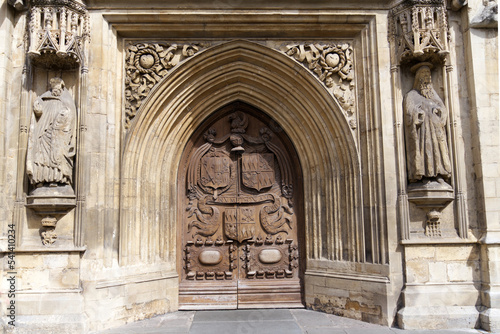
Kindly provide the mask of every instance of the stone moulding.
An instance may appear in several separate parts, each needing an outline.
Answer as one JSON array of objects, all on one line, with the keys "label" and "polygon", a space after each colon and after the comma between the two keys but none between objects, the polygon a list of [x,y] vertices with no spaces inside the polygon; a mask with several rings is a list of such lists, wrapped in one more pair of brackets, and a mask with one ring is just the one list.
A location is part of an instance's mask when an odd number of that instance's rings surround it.
[{"label": "stone moulding", "polygon": [[[207,42],[187,43],[153,42],[143,42],[129,41],[126,49],[125,70],[125,102],[124,110],[125,122],[124,127],[128,130],[143,102],[154,88],[167,74],[174,67],[203,50],[220,43]],[[355,80],[353,58],[353,47],[348,43],[285,43],[281,46],[276,46],[275,49],[294,59],[310,70],[327,89],[331,95],[336,98],[349,121],[351,128],[356,129],[355,110]]]}]

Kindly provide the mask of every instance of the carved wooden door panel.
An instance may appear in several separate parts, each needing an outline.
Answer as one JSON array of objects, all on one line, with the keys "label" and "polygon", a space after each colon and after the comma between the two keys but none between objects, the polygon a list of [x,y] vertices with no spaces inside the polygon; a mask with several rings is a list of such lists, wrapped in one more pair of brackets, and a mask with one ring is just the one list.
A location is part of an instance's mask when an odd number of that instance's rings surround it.
[{"label": "carved wooden door panel", "polygon": [[280,307],[302,307],[299,268],[299,247],[298,232],[301,221],[300,197],[301,187],[300,169],[289,140],[282,131],[267,120],[265,116],[244,104],[224,108],[208,127],[189,143],[183,157],[183,164],[179,172],[180,217],[182,250],[179,301],[181,309]]}]

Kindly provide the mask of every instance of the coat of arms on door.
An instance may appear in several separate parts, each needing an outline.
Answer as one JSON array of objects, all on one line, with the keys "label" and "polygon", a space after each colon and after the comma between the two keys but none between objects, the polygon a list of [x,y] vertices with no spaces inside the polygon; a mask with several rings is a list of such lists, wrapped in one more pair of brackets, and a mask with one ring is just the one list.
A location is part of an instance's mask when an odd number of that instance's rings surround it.
[{"label": "coat of arms on door", "polygon": [[247,208],[229,208],[225,210],[224,224],[225,234],[229,239],[236,240],[240,242],[253,238],[256,231],[255,224],[254,209],[252,206]]},{"label": "coat of arms on door", "polygon": [[260,191],[266,188],[270,188],[275,182],[274,158],[274,154],[270,153],[251,153],[251,154],[242,154],[242,181],[245,186]]},{"label": "coat of arms on door", "polygon": [[[226,118],[229,122],[217,128],[227,129],[230,125],[230,131],[219,134],[213,127],[204,134],[204,143],[194,150],[189,159],[186,172],[188,204],[186,208],[187,213],[186,258],[186,269],[189,273],[189,279],[232,279],[227,271],[228,263],[233,260],[234,255],[229,254],[229,249],[242,247],[246,243],[259,246],[259,240],[291,240],[291,236],[296,234],[292,223],[294,215],[292,199],[291,165],[282,149],[272,142],[274,133],[265,126],[256,131],[256,127],[245,113],[237,111]],[[266,277],[271,278],[270,271],[276,272],[275,277],[290,278],[288,248],[282,243],[270,250],[270,255],[279,252],[283,254],[280,261],[271,263],[263,262],[253,253],[249,253],[247,266],[267,268],[269,272]],[[252,136],[246,132],[249,127],[259,135]],[[269,248],[272,244],[264,244],[259,248]],[[217,264],[211,264],[211,257],[217,260]],[[227,248],[225,243],[233,243],[231,247]]]},{"label": "coat of arms on door", "polygon": [[230,183],[231,160],[228,155],[218,152],[211,152],[202,157],[200,164],[200,184],[204,187],[212,189],[214,198],[217,198],[218,191],[228,187]]}]

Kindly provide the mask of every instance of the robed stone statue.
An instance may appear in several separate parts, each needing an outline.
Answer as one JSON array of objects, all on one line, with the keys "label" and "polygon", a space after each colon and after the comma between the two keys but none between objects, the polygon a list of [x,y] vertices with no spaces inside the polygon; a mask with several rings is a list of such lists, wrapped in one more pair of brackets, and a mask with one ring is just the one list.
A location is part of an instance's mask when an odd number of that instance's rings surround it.
[{"label": "robed stone statue", "polygon": [[434,89],[432,83],[431,72],[432,64],[428,63],[421,63],[414,66],[411,71],[415,71],[415,77],[413,89],[407,93],[404,99],[405,134],[406,144],[407,165],[409,182],[413,183],[421,181],[425,184],[431,181],[437,181],[444,186],[448,186],[444,181],[449,179],[451,175],[451,166],[447,138],[447,110],[443,102]]},{"label": "robed stone statue", "polygon": [[33,114],[30,129],[27,159],[27,173],[32,185],[36,187],[55,187],[72,185],[73,167],[73,160],[75,153],[76,107],[72,96],[66,88],[62,79],[57,77],[50,80],[50,89],[35,100],[33,107]]}]

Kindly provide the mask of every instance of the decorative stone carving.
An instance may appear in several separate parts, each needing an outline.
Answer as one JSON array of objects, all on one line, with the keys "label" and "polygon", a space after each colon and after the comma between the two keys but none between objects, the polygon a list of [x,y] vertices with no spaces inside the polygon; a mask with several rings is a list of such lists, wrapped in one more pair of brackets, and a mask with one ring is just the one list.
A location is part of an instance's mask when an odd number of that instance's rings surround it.
[{"label": "decorative stone carving", "polygon": [[450,179],[452,170],[448,147],[447,128],[447,122],[448,112],[443,102],[432,86],[431,73],[432,64],[424,62],[416,65],[411,69],[416,73],[413,88],[404,98],[404,107],[407,165],[409,185],[408,190],[408,198],[418,206],[428,209],[428,226],[433,236],[440,235],[438,231],[440,210],[453,200],[453,191],[451,187],[446,181]]},{"label": "decorative stone carving", "polygon": [[33,114],[30,128],[26,166],[27,174],[33,189],[27,198],[27,206],[44,217],[41,224],[50,231],[45,231],[42,235],[45,244],[50,244],[54,242],[56,237],[54,230],[57,221],[55,217],[62,215],[75,206],[75,195],[72,187],[73,171],[73,159],[75,154],[76,130],[76,107],[71,95],[65,87],[63,79],[54,78],[50,80],[51,89],[43,94],[34,101]]},{"label": "decorative stone carving", "polygon": [[172,68],[187,58],[191,57],[201,49],[209,45],[205,43],[191,44],[146,43],[132,43],[128,45],[126,56],[125,100],[125,128],[128,129],[132,120],[135,116],[143,101],[148,95],[153,88],[168,72]]},{"label": "decorative stone carving", "polygon": [[444,59],[449,53],[448,38],[449,38],[446,11],[446,4],[444,0],[407,0],[393,9],[389,15],[389,29],[390,39],[392,39],[396,48],[396,55],[400,63],[406,62],[416,59],[420,61],[429,60],[435,58],[440,61]]},{"label": "decorative stone carving", "polygon": [[[354,115],[355,93],[354,88],[353,49],[348,43],[343,44],[292,44],[285,47],[283,51],[289,56],[304,64],[309,70],[313,71],[337,99],[348,116]],[[355,129],[355,122],[350,125]]]},{"label": "decorative stone carving", "polygon": [[90,33],[89,17],[88,12],[84,4],[76,0],[33,0],[31,3],[30,13],[29,30],[30,33],[28,55],[32,56],[33,63],[38,66],[50,69],[69,69],[78,68],[84,61],[85,45],[85,41],[89,39]]},{"label": "decorative stone carving", "polygon": [[73,159],[75,152],[76,107],[71,95],[65,87],[64,81],[58,77],[50,80],[51,89],[43,94],[35,100],[33,108],[33,116],[30,129],[27,163],[27,173],[31,182],[35,187],[48,186],[52,187],[71,184],[73,171]]},{"label": "decorative stone carving", "polygon": [[490,28],[497,29],[498,27],[498,4],[496,0],[483,0],[482,6],[480,6],[479,11],[472,18],[470,22],[470,27],[477,29],[481,28],[492,29]]},{"label": "decorative stone carving", "polygon": [[[125,100],[125,129],[129,128],[143,102],[160,80],[175,66],[186,59],[191,57],[201,50],[215,44],[211,42],[204,42],[188,44],[180,44],[164,42],[146,43],[129,42],[126,55]],[[276,47],[289,56],[304,64],[307,68],[315,73],[319,79],[337,99],[348,117],[351,128],[355,129],[357,124],[354,118],[355,106],[355,91],[353,61],[353,48],[348,44],[307,44],[290,44],[280,47]]]}]

